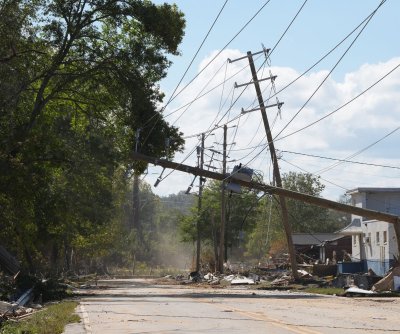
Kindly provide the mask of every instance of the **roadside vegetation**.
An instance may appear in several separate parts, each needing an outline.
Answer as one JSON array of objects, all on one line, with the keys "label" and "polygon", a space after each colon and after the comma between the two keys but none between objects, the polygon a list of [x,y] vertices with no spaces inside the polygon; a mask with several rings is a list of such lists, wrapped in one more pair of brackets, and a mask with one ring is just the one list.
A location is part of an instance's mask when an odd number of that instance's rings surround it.
[{"label": "roadside vegetation", "polygon": [[71,301],[66,301],[51,305],[40,311],[39,311],[25,319],[17,321],[6,321],[0,329],[0,334],[59,334],[63,333],[65,326],[69,323],[79,322],[80,320],[79,316],[73,313],[78,303]]}]

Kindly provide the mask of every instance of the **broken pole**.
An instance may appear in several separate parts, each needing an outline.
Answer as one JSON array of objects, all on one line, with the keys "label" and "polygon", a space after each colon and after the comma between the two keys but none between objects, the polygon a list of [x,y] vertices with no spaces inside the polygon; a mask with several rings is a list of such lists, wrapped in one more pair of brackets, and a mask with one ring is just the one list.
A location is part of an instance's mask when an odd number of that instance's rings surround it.
[{"label": "broken pole", "polygon": [[[248,188],[262,191],[271,194],[279,195],[303,202],[338,211],[361,216],[373,220],[379,220],[394,224],[394,227],[397,240],[399,256],[400,256],[400,217],[396,215],[388,213],[357,207],[337,202],[323,198],[305,194],[257,182],[235,179],[235,183]],[[140,160],[167,168],[176,170],[220,181],[228,181],[230,178],[223,174],[201,169],[187,165],[153,157],[147,156],[137,152],[132,153],[132,159]]]}]

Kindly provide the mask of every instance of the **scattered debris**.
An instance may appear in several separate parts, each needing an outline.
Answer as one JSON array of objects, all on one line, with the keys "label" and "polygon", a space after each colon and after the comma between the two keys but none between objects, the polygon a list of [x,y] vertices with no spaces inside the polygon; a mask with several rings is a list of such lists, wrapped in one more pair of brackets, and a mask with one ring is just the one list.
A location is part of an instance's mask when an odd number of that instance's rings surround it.
[{"label": "scattered debris", "polygon": [[300,278],[312,278],[312,275],[308,272],[304,270],[297,270],[298,273]]},{"label": "scattered debris", "polygon": [[189,280],[191,280],[193,282],[200,282],[202,280],[202,276],[201,276],[200,272],[196,271],[189,273]]},{"label": "scattered debris", "polygon": [[252,279],[244,276],[238,275],[231,275],[225,278],[225,279],[231,282],[231,285],[244,285],[255,284],[255,281]]},{"label": "scattered debris", "polygon": [[[195,271],[175,276],[168,275],[157,280],[157,284],[163,284],[163,282],[168,282],[168,284],[195,284],[203,287],[207,286],[224,288],[230,286],[248,286],[259,285],[256,289],[271,290],[282,290],[331,287],[342,288],[345,296],[382,296],[377,291],[395,291],[400,288],[400,267],[394,269],[388,277],[382,280],[371,269],[368,273],[352,274],[327,275],[322,277],[314,274],[313,270],[316,267],[309,265],[304,265],[298,272],[300,279],[295,281],[289,270],[267,267],[268,266],[252,268],[243,263],[234,264],[226,263],[225,267],[226,275],[209,272],[203,275],[201,272]],[[319,274],[330,271],[321,270]],[[375,291],[370,289],[374,286]]]},{"label": "scattered debris", "polygon": [[11,308],[12,308],[12,304],[4,301],[0,301],[0,314],[2,314],[6,312]]},{"label": "scattered debris", "polygon": [[332,280],[332,285],[336,287],[346,289],[353,286],[356,286],[362,289],[369,290],[373,287],[374,284],[381,280],[381,277],[377,276],[372,273],[365,273],[361,274],[340,274]]},{"label": "scattered debris", "polygon": [[345,291],[345,295],[371,295],[376,294],[376,292],[369,290],[361,289],[357,287],[350,287]]},{"label": "scattered debris", "polygon": [[[22,294],[16,302],[12,303],[1,302],[1,309],[0,320],[4,320],[9,318],[10,316],[15,317],[19,317],[28,314],[33,313],[35,304],[29,306],[32,307],[23,307],[32,301],[33,297],[33,288],[30,288]],[[36,305],[38,309],[43,307],[40,305]]]},{"label": "scattered debris", "polygon": [[400,289],[400,266],[394,268],[383,278],[379,281],[373,285],[372,290],[381,292],[386,291],[399,291]]},{"label": "scattered debris", "polygon": [[334,265],[318,264],[314,264],[312,267],[312,269],[313,275],[320,276],[318,277],[332,276],[336,276],[338,270],[338,266],[336,264]]},{"label": "scattered debris", "polygon": [[17,275],[11,276],[3,275],[1,276],[0,297],[6,301],[0,301],[0,323],[9,319],[16,320],[30,315],[43,308],[43,302],[59,300],[67,296],[67,292],[71,287],[70,285],[66,284],[64,280],[52,279],[40,279],[36,277],[20,273]]}]

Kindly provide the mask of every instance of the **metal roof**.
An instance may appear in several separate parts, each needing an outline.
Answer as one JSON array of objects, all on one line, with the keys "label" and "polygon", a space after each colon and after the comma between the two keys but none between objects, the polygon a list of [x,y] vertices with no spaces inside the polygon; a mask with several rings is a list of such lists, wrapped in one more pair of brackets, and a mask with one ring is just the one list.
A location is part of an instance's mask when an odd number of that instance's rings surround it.
[{"label": "metal roof", "polygon": [[333,240],[338,238],[338,234],[334,233],[294,233],[292,234],[293,244],[296,245],[318,245],[325,241]]},{"label": "metal roof", "polygon": [[346,235],[352,235],[362,233],[361,223],[361,219],[357,218],[354,218],[351,223],[342,229],[336,232],[337,234]]}]

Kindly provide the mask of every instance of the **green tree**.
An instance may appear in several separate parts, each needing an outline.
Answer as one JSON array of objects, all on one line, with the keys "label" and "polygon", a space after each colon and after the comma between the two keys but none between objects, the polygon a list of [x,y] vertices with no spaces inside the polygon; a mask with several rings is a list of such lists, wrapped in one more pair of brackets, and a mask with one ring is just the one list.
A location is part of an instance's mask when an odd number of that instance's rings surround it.
[{"label": "green tree", "polygon": [[[285,250],[286,244],[284,232],[281,220],[281,215],[277,200],[273,195],[260,202],[259,213],[256,220],[256,225],[247,244],[247,255],[255,258],[260,262],[267,260],[266,257],[270,252],[281,252]],[[346,216],[337,212],[299,201],[286,198],[287,204],[289,219],[293,232],[298,233],[334,232],[346,225],[348,220]],[[282,176],[283,188],[319,197],[325,187],[318,178],[308,173],[300,173],[290,172]]]},{"label": "green tree", "polygon": [[[332,227],[328,222],[328,210],[314,205],[291,199],[287,199],[287,205],[289,216],[289,221],[292,226],[293,232],[313,233],[314,232],[332,232]],[[282,176],[283,188],[314,196],[320,196],[325,186],[320,181],[318,177],[314,177],[311,173],[300,173],[290,172]]]},{"label": "green tree", "polygon": [[[140,174],[147,165],[130,160],[130,152],[134,146],[137,130],[141,129],[141,151],[156,156],[172,155],[184,145],[179,130],[165,122],[157,106],[163,97],[156,83],[165,76],[169,65],[168,54],[178,55],[177,47],[183,35],[184,22],[183,15],[174,5],[165,4],[156,6],[149,1],[113,1],[109,0],[93,1],[29,1],[7,0],[0,3],[0,75],[8,80],[0,80],[0,241],[15,251],[31,270],[41,264],[67,271],[70,267],[72,255],[80,249],[80,257],[84,257],[83,250],[95,253],[94,243],[106,245],[107,230],[116,231],[114,218],[122,208],[116,204],[121,190],[113,187],[115,180],[128,184],[127,170],[133,169]],[[170,147],[166,150],[164,138],[172,138]]]},{"label": "green tree", "polygon": [[[244,247],[249,236],[255,225],[255,220],[258,207],[258,196],[256,192],[244,190],[241,194],[227,193],[227,208],[225,236],[225,246],[223,252],[226,261],[231,256],[237,259],[242,258],[245,250]],[[216,249],[219,245],[221,216],[221,183],[216,181],[210,181],[203,191],[202,211],[200,213],[200,221],[201,239],[204,245],[208,245],[213,250],[216,258]],[[182,217],[181,224],[181,235],[184,241],[195,241],[197,237],[196,232],[196,224],[198,215],[197,206],[194,206],[190,215]]]}]

